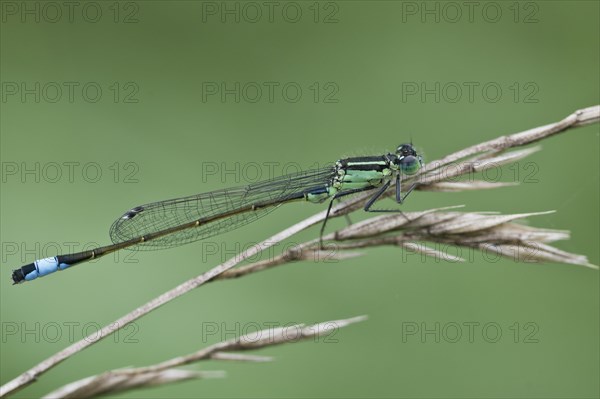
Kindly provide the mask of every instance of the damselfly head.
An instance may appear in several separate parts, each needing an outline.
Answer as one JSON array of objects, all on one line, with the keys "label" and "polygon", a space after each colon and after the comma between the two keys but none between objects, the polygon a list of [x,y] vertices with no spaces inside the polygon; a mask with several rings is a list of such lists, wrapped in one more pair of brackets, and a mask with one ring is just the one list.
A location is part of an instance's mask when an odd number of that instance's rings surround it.
[{"label": "damselfly head", "polygon": [[418,171],[423,165],[421,156],[417,154],[417,153],[412,144],[402,144],[396,149],[397,163],[401,171],[408,175],[412,175],[418,172]]},{"label": "damselfly head", "polygon": [[414,148],[412,144],[402,144],[397,147],[396,152],[396,153],[399,157],[412,155],[413,156],[417,156],[416,150]]}]

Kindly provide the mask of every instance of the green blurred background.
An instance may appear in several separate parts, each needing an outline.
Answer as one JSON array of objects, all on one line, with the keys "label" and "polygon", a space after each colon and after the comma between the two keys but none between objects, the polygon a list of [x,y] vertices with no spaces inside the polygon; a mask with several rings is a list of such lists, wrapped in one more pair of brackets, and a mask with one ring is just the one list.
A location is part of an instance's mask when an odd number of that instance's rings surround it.
[{"label": "green blurred background", "polygon": [[[255,223],[212,240],[171,250],[107,258],[19,287],[11,287],[11,269],[60,251],[107,243],[110,222],[137,204],[249,182],[256,162],[263,176],[281,173],[286,165],[309,167],[345,156],[386,152],[411,138],[429,161],[466,146],[561,119],[577,109],[599,103],[599,3],[594,1],[482,2],[473,3],[358,1],[272,3],[156,1],[78,3],[71,11],[61,2],[2,2],[1,40],[1,169],[1,380],[2,384],[101,325],[108,323],[163,292],[232,256],[238,247],[266,237],[322,209],[310,204],[289,205]],[[476,252],[466,264],[425,261],[390,248],[368,250],[363,257],[335,263],[298,263],[238,280],[208,284],[137,321],[136,328],[107,339],[54,368],[14,397],[37,397],[68,382],[115,368],[147,365],[194,351],[223,337],[276,323],[315,322],[367,314],[369,321],[338,331],[335,342],[306,342],[258,351],[277,359],[269,364],[205,363],[190,369],[226,370],[226,379],[195,381],[119,395],[129,397],[599,397],[599,320],[598,271],[561,264],[530,265],[502,259],[491,263]],[[560,249],[587,255],[592,263],[599,264],[599,132],[596,124],[543,141],[543,150],[502,173],[501,181],[522,181],[520,186],[488,191],[448,194],[415,192],[404,207],[410,211],[465,203],[466,210],[516,212],[558,210],[528,221],[535,226],[571,230],[572,240],[556,243]],[[502,336],[491,344],[481,330],[486,323],[500,327]],[[452,326],[462,326],[462,336],[454,344]],[[465,323],[477,323],[472,343]],[[438,327],[441,340],[421,331]],[[315,237],[317,227],[293,240]],[[412,336],[404,332],[415,325],[420,331]],[[344,226],[344,220],[334,220],[329,228]],[[218,334],[206,334],[215,325]]]}]

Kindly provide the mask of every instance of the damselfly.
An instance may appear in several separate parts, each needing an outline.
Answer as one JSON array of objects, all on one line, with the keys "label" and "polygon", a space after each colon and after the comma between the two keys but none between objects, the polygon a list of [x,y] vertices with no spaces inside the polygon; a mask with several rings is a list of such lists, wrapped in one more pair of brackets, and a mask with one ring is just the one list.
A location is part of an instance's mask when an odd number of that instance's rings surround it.
[{"label": "damselfly", "polygon": [[256,220],[282,204],[293,201],[304,201],[319,203],[330,200],[325,219],[321,227],[321,238],[334,200],[347,195],[369,190],[376,190],[373,196],[364,204],[364,210],[370,212],[397,212],[398,210],[370,209],[395,180],[395,200],[400,204],[416,186],[414,182],[403,195],[401,187],[401,174],[413,175],[423,166],[422,160],[411,144],[402,144],[392,153],[376,156],[355,157],[342,159],[327,167],[289,175],[245,186],[215,191],[138,206],[128,211],[113,223],[109,233],[113,244],[86,251],[41,259],[13,271],[12,277],[14,284],[25,282],[123,249],[153,250],[170,248],[224,233]]}]

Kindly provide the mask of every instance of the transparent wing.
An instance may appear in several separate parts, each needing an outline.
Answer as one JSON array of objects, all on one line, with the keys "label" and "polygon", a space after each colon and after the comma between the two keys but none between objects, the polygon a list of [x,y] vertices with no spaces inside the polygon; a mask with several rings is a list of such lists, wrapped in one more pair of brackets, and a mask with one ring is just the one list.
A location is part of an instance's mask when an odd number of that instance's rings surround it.
[{"label": "transparent wing", "polygon": [[[241,187],[237,187],[141,205],[130,210],[114,222],[110,230],[110,236],[114,244],[193,222],[200,219],[209,220],[197,227],[187,228],[137,245],[130,249],[143,250],[154,250],[174,247],[224,233],[256,220],[273,210],[282,203],[297,198],[302,198],[303,194],[325,187],[330,183],[335,171],[332,167],[287,175]],[[269,204],[258,209],[229,216],[210,221],[210,219],[232,211],[262,204]]]}]

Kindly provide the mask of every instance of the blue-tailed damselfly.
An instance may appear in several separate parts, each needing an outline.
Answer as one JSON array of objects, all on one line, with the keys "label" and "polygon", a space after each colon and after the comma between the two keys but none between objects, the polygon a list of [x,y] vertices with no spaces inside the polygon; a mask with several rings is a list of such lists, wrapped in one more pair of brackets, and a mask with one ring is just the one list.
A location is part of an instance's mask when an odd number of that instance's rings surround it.
[{"label": "blue-tailed damselfly", "polygon": [[25,282],[122,249],[152,250],[169,248],[203,239],[229,231],[255,220],[284,203],[301,200],[319,204],[330,198],[327,215],[320,230],[322,235],[334,200],[347,195],[369,190],[376,190],[373,196],[365,203],[364,210],[370,212],[394,212],[398,210],[381,210],[371,209],[375,201],[395,182],[396,188],[395,199],[399,204],[415,188],[414,182],[402,196],[401,183],[401,174],[414,175],[422,166],[422,160],[411,144],[402,144],[392,153],[376,156],[353,157],[339,160],[329,167],[288,175],[245,186],[220,190],[138,206],[128,211],[113,223],[109,233],[113,244],[81,252],[44,258],[14,270],[12,276],[14,284]]}]

